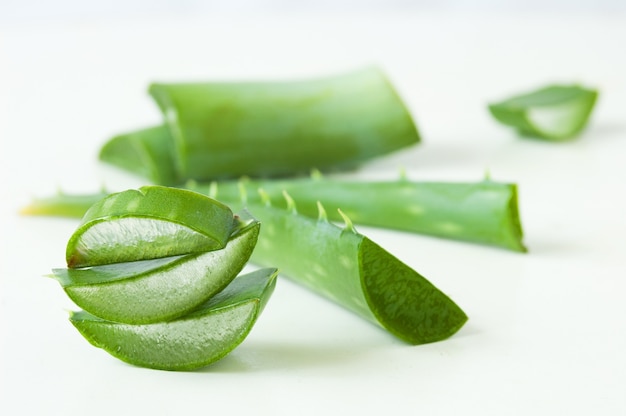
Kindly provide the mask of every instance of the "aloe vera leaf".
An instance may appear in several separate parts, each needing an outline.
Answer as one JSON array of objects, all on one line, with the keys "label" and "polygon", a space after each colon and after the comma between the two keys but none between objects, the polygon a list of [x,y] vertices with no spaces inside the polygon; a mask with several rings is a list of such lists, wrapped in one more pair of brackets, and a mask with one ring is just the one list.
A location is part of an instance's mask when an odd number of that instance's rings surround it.
[{"label": "aloe vera leaf", "polygon": [[73,268],[113,263],[134,261],[160,257],[165,257],[219,249],[225,246],[235,224],[232,211],[225,205],[198,193],[186,190],[156,186],[148,186],[138,189],[112,194],[97,202],[87,210],[78,228],[69,240],[66,251],[67,266]]},{"label": "aloe vera leaf", "polygon": [[523,136],[541,139],[549,141],[562,141],[569,140],[577,136],[585,127],[591,114],[598,96],[598,91],[575,85],[555,85],[542,88],[532,92],[519,95],[497,103],[490,104],[489,109],[493,116],[502,123],[514,127]]},{"label": "aloe vera leaf", "polygon": [[[160,130],[157,138],[159,145],[146,145],[155,131],[145,130],[115,138],[115,145],[106,145],[100,156],[101,160],[141,173],[156,181],[172,178],[202,180],[248,176],[280,176],[307,172],[314,168],[326,171],[352,168],[369,159],[418,143],[420,139],[417,129],[404,104],[384,74],[376,68],[372,67],[345,74],[310,80],[281,82],[221,82],[177,84],[151,84],[149,91],[163,112],[165,123],[169,130],[174,150],[172,155],[174,166],[163,166],[165,173],[159,172],[161,164],[144,160],[148,153],[143,148],[167,149]],[[141,143],[142,152],[134,151],[135,143]],[[150,167],[139,167],[145,163]]]},{"label": "aloe vera leaf", "polygon": [[303,285],[385,329],[399,338],[414,345],[444,340],[459,330],[467,320],[466,314],[448,297],[425,278],[366,237],[356,232],[349,221],[344,229],[326,221],[323,210],[318,220],[297,214],[293,209],[289,212],[279,208],[251,204],[247,207],[264,226],[250,261],[261,266],[277,264],[281,274]]},{"label": "aloe vera leaf", "polygon": [[315,218],[318,214],[317,201],[322,202],[331,220],[338,221],[342,219],[337,210],[341,209],[355,223],[495,246],[522,252],[527,251],[522,241],[523,233],[518,207],[517,185],[488,180],[472,183],[416,182],[403,179],[392,181],[356,181],[327,179],[315,175],[310,178],[279,180],[261,180],[225,181],[207,185],[189,183],[187,187],[201,193],[208,194],[234,207],[242,197],[251,203],[260,202],[259,189],[263,190],[277,206],[285,206],[285,201],[281,196],[285,190],[297,203],[299,213]]},{"label": "aloe vera leaf", "polygon": [[149,179],[152,183],[164,185],[173,185],[180,182],[174,164],[173,156],[175,149],[167,126],[161,125],[119,135],[112,138],[101,148],[99,158],[111,164]]},{"label": "aloe vera leaf", "polygon": [[78,269],[54,269],[53,274],[76,305],[93,315],[106,320],[134,324],[152,323],[169,320],[186,314],[226,287],[245,266],[256,244],[260,226],[259,221],[253,221],[231,238],[223,249],[186,255],[131,262],[117,263]]},{"label": "aloe vera leaf", "polygon": [[113,356],[128,363],[149,368],[165,370],[194,370],[208,365],[226,356],[246,338],[274,290],[276,279],[276,269],[262,269],[236,278],[228,287],[193,312],[173,321],[139,325],[133,325],[103,320],[83,311],[73,312],[70,316],[70,321],[92,345],[103,349]]},{"label": "aloe vera leaf", "polygon": [[[518,206],[518,193],[516,185],[488,180],[472,183],[432,182],[416,182],[407,180],[368,182],[328,179],[315,176],[311,178],[272,180],[221,181],[208,185],[191,182],[186,184],[187,188],[223,201],[230,206],[242,205],[242,197],[253,204],[259,202],[258,189],[263,189],[278,207],[286,205],[280,194],[285,190],[297,201],[299,213],[315,218],[317,214],[317,200],[321,201],[327,208],[330,220],[341,220],[336,208],[341,208],[355,223],[423,234],[462,241],[491,245],[520,252],[526,251],[523,241],[523,231]],[[33,215],[77,216],[101,198],[102,194],[87,195],[58,195],[47,198],[34,199],[22,212]]]}]

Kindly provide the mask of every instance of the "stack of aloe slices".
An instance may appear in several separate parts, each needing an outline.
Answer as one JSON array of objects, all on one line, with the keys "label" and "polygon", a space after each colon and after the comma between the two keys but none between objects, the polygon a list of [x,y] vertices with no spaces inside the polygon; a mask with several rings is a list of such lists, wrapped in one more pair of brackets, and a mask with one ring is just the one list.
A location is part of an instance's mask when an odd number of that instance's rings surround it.
[{"label": "stack of aloe slices", "polygon": [[83,310],[71,314],[71,322],[92,343],[124,361],[146,367],[168,370],[190,370],[207,365],[226,355],[246,337],[271,294],[275,285],[276,269],[266,269],[236,277],[246,264],[257,242],[261,223],[252,219],[244,221],[235,216],[227,206],[195,192],[158,186],[148,186],[137,190],[131,190],[108,196],[92,206],[84,216],[81,224],[69,240],[67,248],[67,268],[53,270],[53,274],[70,298]]}]

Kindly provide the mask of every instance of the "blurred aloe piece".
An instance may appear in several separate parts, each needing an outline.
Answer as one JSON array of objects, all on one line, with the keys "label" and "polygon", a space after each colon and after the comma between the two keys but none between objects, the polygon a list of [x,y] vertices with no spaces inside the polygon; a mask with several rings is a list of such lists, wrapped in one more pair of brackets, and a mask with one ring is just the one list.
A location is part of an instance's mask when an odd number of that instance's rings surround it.
[{"label": "blurred aloe piece", "polygon": [[309,172],[313,168],[325,171],[352,169],[366,160],[419,143],[420,136],[406,107],[384,74],[374,66],[349,73],[311,80],[275,82],[218,82],[167,84],[157,83],[151,85],[149,91],[164,115],[164,126],[145,129],[115,137],[102,148],[99,159],[148,178],[156,184],[176,185],[190,179],[199,181],[247,176],[258,177],[284,176]]},{"label": "blurred aloe piece", "polygon": [[575,138],[586,126],[598,96],[598,91],[575,85],[553,85],[528,93],[516,96],[498,103],[490,104],[489,109],[493,116],[502,123],[514,127],[523,136],[552,141],[564,141]]}]

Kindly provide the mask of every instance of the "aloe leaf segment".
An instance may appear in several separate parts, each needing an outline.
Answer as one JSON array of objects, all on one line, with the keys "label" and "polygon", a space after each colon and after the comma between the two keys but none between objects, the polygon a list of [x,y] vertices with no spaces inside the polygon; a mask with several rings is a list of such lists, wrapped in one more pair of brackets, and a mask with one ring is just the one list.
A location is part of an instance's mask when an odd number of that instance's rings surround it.
[{"label": "aloe leaf segment", "polygon": [[310,178],[282,180],[259,180],[225,181],[210,185],[187,184],[189,189],[208,194],[233,206],[242,199],[253,204],[261,201],[259,189],[278,207],[286,207],[287,202],[281,195],[286,191],[297,204],[299,213],[314,218],[318,215],[317,200],[323,204],[331,220],[342,221],[338,208],[358,224],[412,232],[456,240],[485,244],[522,252],[527,251],[522,241],[523,233],[518,206],[518,193],[516,184],[503,183],[487,180],[471,183],[417,182],[402,179],[394,181],[354,181],[330,179],[314,175]]},{"label": "aloe leaf segment", "polygon": [[374,66],[349,73],[322,78],[298,81],[240,82],[216,82],[177,84],[157,83],[151,85],[149,91],[162,111],[166,129],[155,127],[117,136],[104,146],[100,155],[101,160],[146,176],[155,183],[170,185],[192,179],[201,181],[248,176],[282,176],[308,172],[314,168],[324,171],[350,169],[370,159],[418,143],[420,139],[417,129],[406,107],[385,75]]},{"label": "aloe leaf segment", "polygon": [[465,313],[448,297],[417,272],[362,235],[357,233],[351,225],[341,228],[325,220],[323,213],[318,220],[269,206],[249,204],[249,209],[263,223],[264,231],[250,260],[261,266],[272,263],[280,265],[281,274],[311,289],[321,295],[353,311],[367,320],[384,328],[399,338],[413,344],[419,344],[443,340],[458,331],[468,319]]}]

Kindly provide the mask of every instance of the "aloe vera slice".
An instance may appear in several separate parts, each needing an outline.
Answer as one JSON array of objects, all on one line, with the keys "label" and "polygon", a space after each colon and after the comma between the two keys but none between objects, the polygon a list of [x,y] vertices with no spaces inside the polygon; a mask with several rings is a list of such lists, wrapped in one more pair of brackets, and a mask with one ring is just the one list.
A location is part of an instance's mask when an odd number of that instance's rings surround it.
[{"label": "aloe vera slice", "polygon": [[255,246],[259,232],[260,224],[255,221],[236,234],[223,249],[193,254],[148,260],[111,264],[78,269],[53,269],[53,275],[60,283],[70,298],[81,308],[94,315],[106,320],[133,324],[158,322],[172,319],[183,315],[196,307],[226,287],[243,268],[247,262]]},{"label": "aloe vera slice", "polygon": [[[106,144],[100,155],[101,160],[146,176],[156,183],[177,179],[211,180],[218,178],[248,176],[281,176],[307,172],[314,168],[322,170],[335,170],[352,168],[368,159],[416,144],[420,139],[417,129],[404,104],[384,74],[379,69],[371,67],[345,74],[310,80],[277,82],[218,82],[175,84],[154,83],[148,90],[161,109],[170,134],[169,138],[158,128],[134,132],[114,138],[112,143]],[[163,149],[172,148],[172,166],[163,163],[169,163]]]},{"label": "aloe vera slice", "polygon": [[268,206],[250,204],[249,209],[263,224],[264,228],[250,261],[262,266],[273,264],[279,265],[281,274],[303,285],[365,318],[411,344],[420,344],[438,341],[447,338],[459,330],[467,320],[466,314],[448,297],[425,278],[366,237],[356,232],[346,216],[346,228],[341,228],[327,221],[325,211],[320,207],[320,219],[316,220],[292,212]]},{"label": "aloe vera slice", "polygon": [[235,223],[232,211],[224,204],[192,191],[156,186],[147,186],[136,190],[130,190],[110,195],[91,206],[85,214],[80,225],[68,242],[66,256],[68,267],[74,268],[147,259],[216,250],[224,247],[233,229]]},{"label": "aloe vera slice", "polygon": [[489,110],[496,119],[502,123],[514,127],[523,136],[531,137],[551,141],[563,141],[574,138],[583,130],[587,123],[595,104],[598,94],[596,90],[589,89],[576,85],[555,85],[542,88],[532,92],[519,95],[503,101],[489,105]]},{"label": "aloe vera slice", "polygon": [[318,175],[308,178],[277,180],[259,180],[223,181],[209,185],[187,184],[188,188],[214,197],[232,206],[240,204],[242,198],[252,204],[260,202],[259,188],[270,198],[277,207],[285,207],[286,203],[281,193],[286,192],[296,201],[299,213],[314,218],[318,215],[317,200],[323,203],[331,220],[342,221],[337,209],[342,210],[354,223],[412,232],[446,238],[496,246],[525,253],[526,249],[522,241],[523,233],[518,207],[518,193],[516,184],[500,183],[488,179],[474,183],[428,182],[415,182],[404,179],[392,181],[362,181],[327,179]]},{"label": "aloe vera slice", "polygon": [[173,321],[139,325],[133,325],[102,320],[83,311],[70,313],[70,321],[91,344],[103,349],[113,356],[128,363],[149,368],[165,370],[191,370],[206,366],[224,357],[243,341],[249,333],[272,293],[276,282],[276,269],[262,269],[236,278],[228,287],[191,313]]}]

